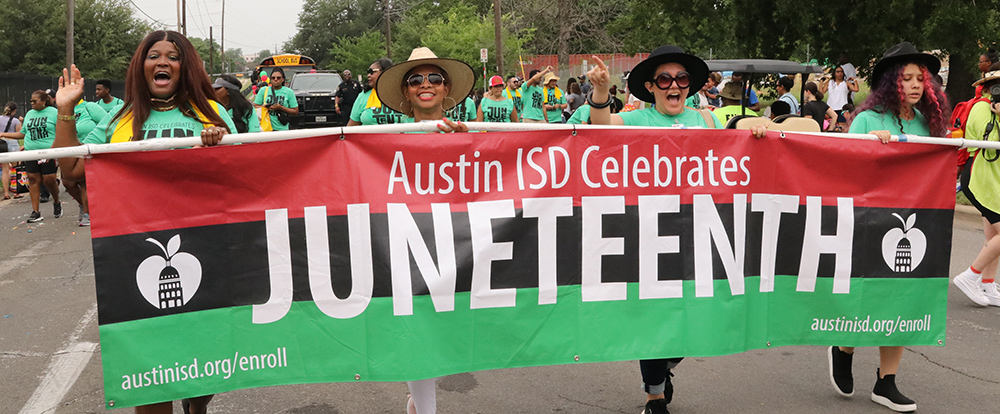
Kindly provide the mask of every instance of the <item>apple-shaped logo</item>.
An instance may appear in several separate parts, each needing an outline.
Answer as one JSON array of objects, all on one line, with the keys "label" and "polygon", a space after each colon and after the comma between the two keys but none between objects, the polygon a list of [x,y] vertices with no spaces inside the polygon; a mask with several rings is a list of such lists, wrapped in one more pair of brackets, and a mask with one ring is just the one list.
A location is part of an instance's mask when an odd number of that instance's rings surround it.
[{"label": "apple-shaped logo", "polygon": [[181,241],[179,234],[172,237],[165,247],[159,242],[151,237],[145,240],[158,246],[164,255],[156,255],[146,258],[138,267],[136,273],[136,282],[141,294],[150,304],[159,309],[165,309],[183,306],[194,296],[200,285],[202,274],[201,264],[196,257],[188,253],[178,253]]},{"label": "apple-shaped logo", "polygon": [[896,272],[903,273],[909,272],[916,268],[921,263],[927,248],[926,238],[922,231],[914,227],[916,217],[913,213],[904,221],[900,215],[892,213],[903,224],[902,228],[894,227],[885,234],[882,241],[882,253],[885,263]]}]

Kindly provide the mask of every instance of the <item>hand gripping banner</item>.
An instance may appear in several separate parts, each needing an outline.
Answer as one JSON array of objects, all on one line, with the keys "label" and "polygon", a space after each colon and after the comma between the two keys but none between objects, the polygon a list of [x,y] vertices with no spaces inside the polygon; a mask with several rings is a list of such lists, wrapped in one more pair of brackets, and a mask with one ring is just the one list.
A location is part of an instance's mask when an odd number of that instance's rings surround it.
[{"label": "hand gripping banner", "polygon": [[747,131],[627,129],[449,134],[384,134],[329,136],[234,146],[97,155],[87,163],[105,392],[108,407],[124,407],[245,388],[298,383],[411,380],[487,369],[687,356],[713,356],[786,345],[943,345],[954,194],[954,149],[937,145],[881,143],[791,134],[752,139]]}]

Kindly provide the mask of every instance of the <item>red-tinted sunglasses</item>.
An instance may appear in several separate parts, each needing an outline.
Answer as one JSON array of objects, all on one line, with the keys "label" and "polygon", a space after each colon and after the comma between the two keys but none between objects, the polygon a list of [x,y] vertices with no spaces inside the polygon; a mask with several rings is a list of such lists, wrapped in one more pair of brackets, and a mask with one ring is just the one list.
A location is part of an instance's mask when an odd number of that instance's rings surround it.
[{"label": "red-tinted sunglasses", "polygon": [[668,73],[661,73],[653,80],[654,84],[661,90],[665,90],[670,88],[672,84],[676,83],[679,88],[686,88],[690,86],[691,80],[689,73],[685,71],[681,71],[676,76],[672,76]]}]

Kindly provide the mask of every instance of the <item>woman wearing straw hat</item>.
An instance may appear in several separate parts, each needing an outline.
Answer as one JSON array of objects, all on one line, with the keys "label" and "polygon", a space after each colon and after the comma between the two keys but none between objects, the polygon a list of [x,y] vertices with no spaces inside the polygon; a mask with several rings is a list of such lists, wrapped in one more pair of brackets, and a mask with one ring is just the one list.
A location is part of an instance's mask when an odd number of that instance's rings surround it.
[{"label": "woman wearing straw hat", "polygon": [[503,93],[505,86],[503,79],[499,76],[493,76],[490,80],[490,84],[489,93],[483,98],[477,111],[476,121],[481,122],[517,122],[518,118],[518,114],[515,107],[515,102],[511,99],[507,98]]},{"label": "woman wearing straw hat", "polygon": [[[407,61],[393,66],[383,72],[379,77],[375,86],[375,93],[380,96],[383,104],[393,110],[412,118],[415,122],[426,121],[444,121],[437,127],[443,132],[468,132],[468,126],[460,122],[453,122],[443,117],[444,113],[466,97],[473,88],[475,80],[474,72],[468,64],[455,59],[439,58],[428,48],[422,47],[413,50]],[[407,405],[408,414],[434,414],[436,410],[436,378],[406,382],[412,396]]]},{"label": "woman wearing straw hat", "polygon": [[[849,133],[874,134],[884,143],[888,142],[892,135],[907,134],[923,136],[943,136],[946,132],[948,104],[940,85],[933,77],[940,67],[940,61],[932,55],[919,52],[910,42],[903,42],[888,49],[875,67],[869,80],[871,91],[850,125]],[[880,363],[874,388],[871,395],[871,400],[899,412],[916,411],[916,403],[902,394],[896,387],[895,379],[903,353],[903,346],[879,346]],[[854,347],[841,347],[833,346],[828,349],[828,362],[830,379],[837,392],[844,396],[852,396],[854,389],[852,367]]]},{"label": "woman wearing straw hat", "polygon": [[[982,214],[986,243],[968,269],[954,278],[953,283],[974,302],[982,306],[1000,306],[1000,293],[995,282],[997,259],[1000,255],[1000,191],[996,183],[1000,180],[1000,163],[996,162],[998,158],[998,151],[982,149],[978,153],[970,150],[970,159],[962,169],[960,177],[962,191],[970,201]],[[975,82],[972,86],[981,87],[985,95],[991,98],[990,102],[981,101],[974,104],[968,114],[965,138],[988,141],[1000,141],[997,125],[1000,105],[996,103],[1000,97],[1000,63],[993,63],[983,78]]]}]

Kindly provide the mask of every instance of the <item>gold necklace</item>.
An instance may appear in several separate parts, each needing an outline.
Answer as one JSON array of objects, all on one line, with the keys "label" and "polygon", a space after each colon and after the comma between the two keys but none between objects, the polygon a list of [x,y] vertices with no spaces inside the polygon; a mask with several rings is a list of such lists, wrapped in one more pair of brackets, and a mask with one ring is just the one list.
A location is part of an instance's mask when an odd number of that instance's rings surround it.
[{"label": "gold necklace", "polygon": [[151,103],[158,104],[156,103],[163,104],[168,104],[168,106],[160,107],[153,105],[152,109],[160,112],[164,112],[172,110],[176,108],[176,104],[173,104],[173,100],[176,95],[174,95],[167,99],[163,99],[152,97],[150,99]]}]

